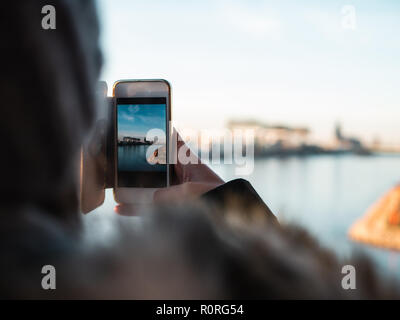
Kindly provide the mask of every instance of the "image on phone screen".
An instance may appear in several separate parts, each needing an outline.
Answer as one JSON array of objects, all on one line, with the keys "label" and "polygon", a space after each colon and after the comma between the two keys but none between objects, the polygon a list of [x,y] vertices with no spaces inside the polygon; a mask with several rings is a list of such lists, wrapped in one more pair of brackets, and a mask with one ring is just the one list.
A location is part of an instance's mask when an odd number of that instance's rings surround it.
[{"label": "image on phone screen", "polygon": [[166,139],[167,117],[167,102],[165,97],[156,98],[117,98],[116,124],[117,132],[117,182],[119,187],[155,188],[167,186],[167,143]]}]

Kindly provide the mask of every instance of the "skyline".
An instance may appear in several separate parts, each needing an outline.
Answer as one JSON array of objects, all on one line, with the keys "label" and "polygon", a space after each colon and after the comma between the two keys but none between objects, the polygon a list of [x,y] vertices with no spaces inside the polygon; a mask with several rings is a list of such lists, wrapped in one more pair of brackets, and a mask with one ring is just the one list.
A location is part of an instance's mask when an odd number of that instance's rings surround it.
[{"label": "skyline", "polygon": [[[155,1],[141,2],[118,0],[98,0],[105,60],[102,78],[111,86],[114,81],[125,78],[165,78],[171,82],[173,90],[173,120],[197,129],[222,127],[231,119],[255,118],[266,122],[309,127],[315,139],[326,140],[331,138],[335,123],[340,122],[349,134],[356,136],[369,143],[377,137],[384,143],[400,145],[400,93],[397,89],[400,70],[400,45],[397,34],[400,29],[399,13],[400,3],[395,1],[354,1],[350,3],[339,1],[322,2],[312,1],[205,1],[201,2]],[[342,9],[345,4],[354,5],[356,16],[356,29],[344,29],[341,23]]]}]

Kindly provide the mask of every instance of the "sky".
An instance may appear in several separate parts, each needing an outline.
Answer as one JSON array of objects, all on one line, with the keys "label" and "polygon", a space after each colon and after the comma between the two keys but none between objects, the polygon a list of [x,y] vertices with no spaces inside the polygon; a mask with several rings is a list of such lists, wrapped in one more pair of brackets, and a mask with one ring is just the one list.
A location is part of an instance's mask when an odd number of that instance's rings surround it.
[{"label": "sky", "polygon": [[156,129],[166,130],[166,109],[165,104],[148,104],[144,105],[118,105],[118,112],[117,116],[118,124],[118,137],[123,138],[124,136],[137,137],[141,138],[145,137],[149,130]]},{"label": "sky", "polygon": [[[267,123],[310,127],[314,140],[325,141],[332,140],[335,122],[340,122],[345,134],[358,137],[368,143],[377,138],[386,145],[400,145],[400,18],[400,0],[321,1],[289,0],[271,1],[253,0],[233,1],[217,0],[187,1],[153,0],[140,1],[130,0],[97,0],[102,30],[101,40],[105,59],[102,77],[111,87],[115,80],[130,78],[165,78],[172,84],[172,118],[183,126],[199,129],[220,129],[231,119],[256,119]],[[348,12],[349,5],[355,10]]]}]

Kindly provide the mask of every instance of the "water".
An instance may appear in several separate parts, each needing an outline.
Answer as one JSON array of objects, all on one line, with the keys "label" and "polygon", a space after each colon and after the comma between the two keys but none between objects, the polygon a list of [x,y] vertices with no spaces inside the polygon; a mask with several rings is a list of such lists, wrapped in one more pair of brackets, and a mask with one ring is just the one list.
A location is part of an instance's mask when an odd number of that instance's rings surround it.
[{"label": "water", "polygon": [[[161,171],[165,170],[164,166],[157,164],[152,165],[148,163],[146,154],[149,147],[152,146],[146,145],[131,145],[127,146],[118,146],[118,169],[121,171],[133,172],[136,171]],[[151,148],[154,149],[154,146]]]},{"label": "water", "polygon": [[[323,246],[333,249],[339,256],[345,257],[355,250],[362,251],[371,257],[378,265],[381,272],[393,275],[400,279],[400,253],[355,243],[346,236],[351,225],[377,200],[391,188],[400,182],[400,156],[387,155],[367,156],[347,155],[335,156],[326,156],[294,157],[285,159],[273,158],[256,160],[254,171],[251,175],[243,178],[248,179],[279,220],[299,224],[306,228],[320,241]],[[226,180],[237,178],[234,173],[234,166],[216,167],[212,168]]]},{"label": "water", "polygon": [[[352,155],[343,155],[339,156],[323,155],[325,156],[293,157],[285,159],[273,158],[256,160],[254,171],[250,176],[241,177],[249,180],[267,204],[280,220],[297,223],[303,226],[319,239],[322,245],[332,249],[339,255],[343,257],[347,256],[354,250],[361,250],[370,256],[378,266],[378,270],[387,275],[392,275],[400,279],[400,254],[396,252],[372,247],[355,243],[348,239],[347,234],[349,227],[378,199],[393,186],[400,182],[400,156],[380,155],[367,157]],[[106,203],[96,211],[101,211],[102,215],[90,214],[87,218],[88,226],[90,221],[99,218],[100,224],[90,226],[104,239],[104,234],[110,234],[110,222],[116,215],[111,212],[115,204],[111,192],[107,190]],[[213,166],[214,170],[227,181],[236,178],[234,166]]]}]

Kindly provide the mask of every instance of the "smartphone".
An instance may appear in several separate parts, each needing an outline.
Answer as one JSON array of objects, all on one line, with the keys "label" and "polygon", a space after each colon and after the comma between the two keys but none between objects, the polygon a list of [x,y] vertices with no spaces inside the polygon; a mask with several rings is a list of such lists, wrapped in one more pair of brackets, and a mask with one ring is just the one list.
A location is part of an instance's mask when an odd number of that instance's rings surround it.
[{"label": "smartphone", "polygon": [[154,191],[160,188],[169,186],[171,177],[169,162],[169,152],[171,109],[171,91],[170,84],[165,80],[123,80],[115,83],[113,90],[115,105],[115,173],[114,196],[116,202],[121,203],[133,204],[148,203],[152,202]]}]

